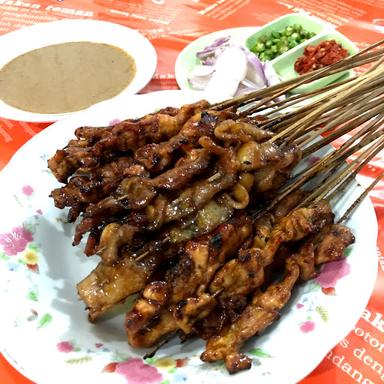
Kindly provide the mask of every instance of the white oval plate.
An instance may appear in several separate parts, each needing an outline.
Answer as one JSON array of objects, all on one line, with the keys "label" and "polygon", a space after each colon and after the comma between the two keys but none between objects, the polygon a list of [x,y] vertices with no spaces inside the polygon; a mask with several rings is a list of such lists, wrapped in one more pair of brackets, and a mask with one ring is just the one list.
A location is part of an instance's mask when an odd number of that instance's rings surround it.
[{"label": "white oval plate", "polygon": [[[118,102],[105,102],[52,125],[34,137],[19,150],[8,165],[0,174],[1,195],[0,207],[0,300],[2,307],[0,333],[1,351],[12,364],[25,375],[40,384],[80,383],[177,384],[183,383],[226,384],[234,383],[293,384],[309,374],[332,348],[353,328],[365,307],[372,291],[377,271],[376,241],[377,223],[373,207],[369,199],[365,199],[348,223],[357,237],[346,260],[327,265],[327,273],[320,274],[320,278],[296,288],[288,306],[282,312],[282,318],[261,336],[250,340],[243,350],[253,357],[253,368],[230,377],[222,363],[206,364],[199,360],[204,344],[197,340],[180,345],[176,339],[163,347],[153,359],[142,361],[144,351],[129,348],[124,329],[124,312],[122,307],[93,326],[88,322],[83,303],[78,300],[75,284],[89,273],[98,261],[96,257],[86,258],[79,247],[72,248],[73,225],[65,223],[66,212],[56,209],[48,195],[58,184],[46,167],[47,160],[57,149],[65,146],[76,128],[83,125],[104,125],[129,117],[138,117],[166,106],[177,106],[203,98],[201,92],[165,91],[151,94],[132,96]],[[335,210],[342,214],[361,191],[356,187],[347,192]]]},{"label": "white oval plate", "polygon": [[[132,56],[136,63],[137,73],[132,81],[118,96],[134,94],[141,90],[151,79],[157,66],[157,56],[153,45],[142,35],[136,31],[127,27],[109,22],[94,20],[73,20],[68,19],[38,24],[17,30],[0,37],[0,69],[10,61],[20,55],[35,49],[50,45],[68,42],[85,41],[109,44],[118,47]],[[53,122],[76,112],[56,114],[44,114],[25,111],[11,106],[0,100],[0,117],[21,121],[38,122]]]},{"label": "white oval plate", "polygon": [[248,37],[259,30],[259,27],[240,27],[236,28],[233,28],[217,31],[203,36],[195,40],[186,46],[178,55],[175,65],[175,76],[179,87],[183,90],[193,90],[188,80],[191,70],[199,63],[196,57],[196,53],[203,49],[206,46],[211,44],[216,39],[222,37],[231,36],[231,42],[233,42],[245,46],[245,42]]}]

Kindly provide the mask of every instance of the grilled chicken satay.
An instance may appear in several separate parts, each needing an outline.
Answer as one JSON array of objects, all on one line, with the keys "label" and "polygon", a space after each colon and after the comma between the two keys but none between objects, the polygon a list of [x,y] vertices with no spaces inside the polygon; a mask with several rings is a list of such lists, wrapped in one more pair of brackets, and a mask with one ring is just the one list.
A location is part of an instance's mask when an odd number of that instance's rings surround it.
[{"label": "grilled chicken satay", "polygon": [[[171,244],[181,243],[200,236],[212,231],[225,222],[232,216],[234,209],[228,205],[224,196],[220,195],[209,201],[196,215],[189,217],[168,227],[165,231],[166,235],[162,244],[163,248]],[[92,239],[93,231],[89,236],[85,250],[85,254],[89,256],[97,254],[102,257],[103,262],[110,263],[116,261],[120,246],[124,246],[125,249],[129,249],[136,234],[140,235],[142,233],[136,227],[125,223],[119,223],[113,222],[105,226],[100,234],[95,234],[95,240]]]},{"label": "grilled chicken satay", "polygon": [[139,261],[135,261],[131,254],[122,255],[117,262],[112,265],[108,265],[101,263],[84,279],[77,284],[78,293],[81,299],[85,304],[88,311],[88,317],[92,322],[115,305],[122,302],[129,296],[142,290],[156,270],[178,254],[178,246],[170,247],[166,250],[163,249],[159,250],[157,242],[153,242],[147,246],[148,252],[148,256]]},{"label": "grilled chicken satay", "polygon": [[[171,165],[178,151],[184,147],[191,148],[196,147],[198,142],[201,137],[206,136],[212,139],[217,138],[225,138],[225,136],[216,137],[216,133],[223,125],[227,127],[237,127],[231,135],[231,139],[228,143],[239,143],[246,139],[253,140],[259,143],[263,142],[270,138],[273,134],[250,124],[234,121],[238,116],[229,111],[222,111],[220,112],[207,110],[195,115],[182,127],[179,133],[171,138],[166,142],[155,144],[148,144],[138,149],[135,153],[134,159],[138,163],[143,165],[146,169],[152,173],[158,173]],[[238,135],[235,141],[236,134]],[[246,129],[248,133],[245,134]]]},{"label": "grilled chicken satay", "polygon": [[[261,286],[265,281],[265,273],[267,269],[274,261],[280,246],[284,243],[300,240],[309,235],[316,233],[326,225],[333,222],[333,214],[329,205],[326,201],[319,202],[319,204],[309,208],[301,208],[294,210],[277,222],[269,234],[266,242],[264,248],[258,248],[252,247],[245,250],[240,250],[238,257],[226,263],[216,274],[209,287],[210,294],[204,294],[201,298],[188,300],[183,313],[178,313],[179,323],[180,327],[186,332],[191,331],[195,321],[203,318],[198,308],[205,303],[210,303],[212,310],[216,304],[211,298],[217,296],[222,306],[228,306],[234,299],[248,295]],[[260,242],[260,237],[257,235],[257,242]],[[264,227],[267,234],[268,232],[268,227]],[[206,307],[206,313],[210,312]]]},{"label": "grilled chicken satay", "polygon": [[186,186],[193,178],[205,171],[210,164],[211,155],[204,149],[193,149],[171,169],[154,178],[141,177],[141,175],[128,177],[122,180],[114,193],[102,200],[88,207],[85,213],[85,217],[90,218],[105,215],[109,216],[118,214],[125,211],[142,209],[162,190],[170,191],[179,189]]},{"label": "grilled chicken satay", "polygon": [[229,143],[245,143],[251,141],[255,141],[259,143],[263,142],[267,140],[273,136],[273,133],[259,128],[254,124],[244,121],[236,121],[232,119],[228,119],[219,123],[214,130],[214,136],[224,142]]},{"label": "grilled chicken satay", "polygon": [[[179,305],[175,307],[174,315],[180,329],[187,334],[191,333],[196,322],[200,321],[207,316],[219,305],[224,308],[226,313],[231,311],[234,306],[235,316],[241,308],[241,304],[248,293],[250,293],[256,286],[260,286],[264,281],[265,266],[261,265],[261,258],[253,260],[245,260],[242,256],[250,249],[264,250],[272,234],[274,229],[279,228],[277,223],[290,213],[302,200],[307,193],[299,190],[289,195],[278,204],[273,213],[267,213],[263,215],[254,222],[253,239],[252,243],[242,247],[239,251],[240,257],[231,260],[222,266],[216,274],[210,286],[216,281],[215,291],[211,294],[205,293],[205,287],[200,287],[197,297],[190,297],[186,299]],[[229,290],[225,283],[230,279],[235,285],[234,280],[238,281],[238,291]],[[288,225],[283,225],[284,229]],[[228,271],[229,275],[225,275]],[[223,284],[220,288],[219,284]]]},{"label": "grilled chicken satay", "polygon": [[[194,218],[183,223],[177,223],[163,232],[158,239],[145,244],[143,248],[136,253],[120,256],[116,262],[111,265],[101,262],[78,286],[79,294],[85,303],[90,313],[90,318],[94,320],[115,305],[146,285],[154,270],[160,265],[166,260],[174,255],[185,241],[210,232],[229,219],[233,211],[219,199],[215,201],[210,201]],[[101,248],[105,248],[106,254],[116,252],[117,244],[121,239],[110,239],[111,236],[121,236],[123,232],[117,233],[118,226],[114,226],[106,228],[106,232],[102,234]],[[144,254],[141,263],[131,262],[135,257]],[[130,282],[130,274],[136,274],[134,286]],[[105,292],[112,292],[106,296]],[[136,275],[137,270],[142,271]],[[127,235],[132,236],[127,230]]]},{"label": "grilled chicken satay", "polygon": [[[153,204],[147,206],[145,220],[138,223],[141,225],[146,224],[148,229],[152,230],[166,223],[178,220],[197,211],[210,200],[219,192],[230,188],[234,186],[237,180],[238,175],[242,173],[240,168],[245,164],[249,169],[248,158],[254,152],[242,151],[242,147],[237,151],[230,147],[226,148],[220,147],[208,137],[200,137],[199,142],[203,147],[219,157],[216,166],[211,175],[206,179],[196,181],[191,187],[187,188],[174,200],[170,202],[164,196],[159,196],[154,199]],[[277,161],[281,161],[284,157],[284,152],[278,148],[275,150],[268,150],[267,153],[259,154],[259,162],[254,161],[253,165],[255,168]],[[142,214],[139,219],[143,220]],[[261,151],[265,148],[260,148]]]},{"label": "grilled chicken satay", "polygon": [[[250,203],[250,198],[249,191],[255,188],[257,173],[242,172],[238,177],[238,181],[232,188],[231,192],[224,192],[221,197],[210,200],[205,206],[217,206],[215,200],[220,201],[219,205],[221,211],[227,211],[226,217],[229,217],[231,211],[246,208]],[[103,229],[97,230],[97,228],[102,222],[102,218],[107,216],[109,221],[114,221],[112,213],[118,211],[120,206],[127,203],[118,198],[109,198],[105,200],[110,202],[111,208],[108,215],[101,215],[97,218],[90,218],[86,217],[78,226],[74,245],[80,240],[82,234],[88,231],[92,231],[88,239],[87,245],[85,249],[87,255],[95,254],[98,248],[115,248],[115,243],[99,245],[99,237]],[[173,188],[174,184],[173,179],[178,179],[178,167],[176,167],[152,180],[154,184],[163,186],[167,183],[167,188]],[[204,215],[207,209],[203,208],[197,212],[197,225],[194,229],[190,228],[196,238],[203,232],[207,232],[215,227],[209,226],[208,230],[204,230],[202,223]],[[287,168],[292,166],[300,158],[300,154],[294,154],[288,150],[286,159],[281,162],[282,166]],[[194,189],[192,188],[185,192],[201,200],[205,196],[193,191],[197,191],[204,182],[197,182]],[[147,189],[141,189],[139,184],[135,189],[138,195],[139,190],[142,201],[146,200],[145,198]],[[269,183],[271,182],[264,183],[264,192],[267,187],[275,188],[281,181]],[[215,184],[208,177],[207,184],[208,188],[216,188]],[[142,227],[145,223],[135,220],[130,221]],[[181,168],[187,161],[181,163],[180,167],[184,175],[185,168]],[[218,172],[214,174],[216,182],[220,176]],[[110,259],[107,254],[111,254],[111,251],[106,251],[106,255],[105,260]],[[192,153],[188,156],[193,160],[195,159],[194,154]],[[141,214],[138,219],[145,219],[145,215]],[[212,147],[221,153],[223,153],[220,148]],[[115,222],[112,226],[117,230],[118,226]],[[116,232],[116,235],[122,240],[120,234]],[[211,222],[211,213],[207,217]],[[172,208],[173,213],[177,213],[177,210]],[[159,216],[162,211],[155,211]],[[183,214],[187,213],[191,211],[183,211]],[[104,221],[104,225],[108,224],[108,221]],[[122,246],[125,242],[119,241]],[[225,176],[228,181],[228,173]],[[156,183],[160,179],[161,183]],[[222,217],[222,212],[218,214]],[[116,254],[116,249],[112,251]],[[279,163],[275,166],[280,167]],[[195,151],[203,151],[202,149]]]},{"label": "grilled chicken satay", "polygon": [[66,182],[69,176],[73,174],[78,169],[82,172],[86,172],[122,152],[133,151],[148,143],[159,142],[167,140],[178,133],[187,120],[197,113],[209,107],[209,103],[205,101],[200,101],[196,103],[182,106],[175,115],[173,109],[165,109],[156,113],[147,115],[139,119],[129,119],[110,127],[91,128],[87,127],[80,128],[75,131],[77,139],[70,141],[66,148],[56,151],[55,155],[48,161],[48,165],[59,182]]},{"label": "grilled chicken satay", "polygon": [[[177,174],[173,179],[173,183],[168,182],[170,178],[166,173],[156,178],[156,180],[142,178],[147,175],[143,171],[134,178],[135,172],[131,172],[130,166],[133,160],[129,157],[119,157],[110,163],[91,168],[85,173],[77,172],[66,186],[55,189],[52,193],[56,207],[61,208],[68,206],[73,208],[69,214],[73,222],[89,203],[97,203],[116,189],[124,177],[131,176],[131,180],[124,180],[118,192],[109,199],[100,203],[101,207],[109,207],[111,202],[122,196],[127,196],[125,200],[129,202],[138,197],[132,195],[130,185],[145,182],[144,187],[162,187],[166,189],[173,189],[177,188],[174,184],[182,186],[195,174],[199,173],[198,169],[193,173],[192,167],[204,169],[195,159],[193,164],[183,164],[184,172],[180,168],[177,172],[170,170]],[[247,123],[230,120],[224,120],[215,130],[220,138],[242,141],[254,139],[258,141],[263,141],[271,137],[271,133],[259,129]],[[93,144],[96,139],[101,139],[103,128],[83,127],[76,131],[77,137],[82,140],[82,148],[86,143]],[[198,126],[193,122],[183,129],[181,133],[183,138],[180,142],[192,141],[196,141],[202,134],[212,131],[206,124],[199,131]],[[169,116],[175,117],[177,110],[170,108]],[[163,114],[161,110],[156,116],[158,118]],[[199,119],[200,115],[196,115],[195,119]],[[184,120],[179,119],[179,124]],[[210,116],[208,113],[202,116]],[[163,145],[173,146],[165,143]],[[138,166],[134,164],[133,169]],[[129,204],[128,208],[133,204]]]},{"label": "grilled chicken satay", "polygon": [[[223,149],[220,152],[216,166],[212,172],[215,176],[214,180],[209,176],[201,180],[194,182],[190,187],[186,188],[175,199],[165,194],[159,194],[142,210],[131,212],[127,220],[140,231],[153,231],[158,229],[168,223],[178,221],[195,214],[217,195],[221,191],[231,187],[235,184],[237,176],[237,163],[234,152],[231,148]],[[81,222],[77,225],[75,233],[74,245],[78,244],[85,233],[97,229],[107,221],[115,221],[113,216],[110,211],[108,216],[105,215],[93,217],[87,217],[87,212]]]},{"label": "grilled chicken satay", "polygon": [[[215,272],[226,259],[234,253],[251,233],[251,222],[246,216],[240,215],[217,228],[213,233],[188,242],[185,247],[185,251],[180,257],[179,263],[167,273],[165,281],[152,282],[144,289],[142,297],[137,300],[132,310],[126,316],[126,326],[129,343],[133,346],[149,347],[169,332],[178,329],[172,314],[174,304],[178,303],[186,297],[193,295],[198,287],[206,287]],[[166,323],[167,327],[162,326]]]},{"label": "grilled chicken satay", "polygon": [[212,337],[207,343],[206,350],[201,356],[202,360],[210,362],[223,359],[229,372],[233,373],[251,367],[251,359],[240,353],[240,349],[246,340],[255,335],[260,333],[279,316],[279,312],[286,304],[290,298],[293,287],[300,277],[303,282],[314,276],[316,272],[315,267],[327,262],[337,260],[343,257],[345,248],[354,242],[354,236],[348,228],[340,224],[332,224],[324,227],[313,239],[306,242],[300,247],[298,252],[286,259],[286,275],[282,281],[272,285],[264,292],[259,291],[254,294],[251,302],[237,320],[217,336]]},{"label": "grilled chicken satay", "polygon": [[113,125],[106,127],[96,127],[86,126],[80,127],[75,130],[75,134],[76,138],[69,143],[74,145],[77,143],[76,139],[81,140],[86,142],[90,145],[94,144],[103,137],[104,137],[105,133],[104,132],[108,130],[112,131],[117,124],[132,122],[149,121],[151,118],[154,123],[157,119],[152,116],[159,115],[164,115],[172,117],[176,116],[182,120],[184,119],[183,113],[191,114],[190,108],[194,104],[187,104],[185,110],[182,106],[181,108],[169,107],[163,108],[155,113],[151,113],[144,116],[140,118],[134,119],[127,119],[123,121]]},{"label": "grilled chicken satay", "polygon": [[[186,157],[179,160],[174,168],[152,179],[139,177],[142,175],[135,178],[131,177],[123,180],[119,187],[113,195],[101,201],[95,206],[90,206],[86,213],[86,217],[91,217],[104,214],[115,214],[124,210],[144,208],[147,203],[155,196],[155,189],[176,190],[183,187],[195,176],[199,174],[209,166],[209,154],[207,151],[211,149],[211,146],[205,149],[196,149],[187,152]],[[253,139],[259,142],[263,141],[270,137],[271,133],[258,129],[250,124],[229,120],[225,120],[217,126],[214,132],[223,127],[228,130],[234,127],[233,133],[223,133],[220,137],[226,138],[229,134],[231,139],[239,141],[247,139],[249,140]],[[191,121],[186,125],[188,129],[183,128],[179,134],[183,140],[196,141],[203,135],[212,131],[212,127],[207,128],[207,124],[202,124],[201,121],[190,130]],[[286,162],[292,163],[291,157],[287,153],[284,160],[280,162],[280,168],[287,168]],[[170,145],[170,143],[164,143],[156,146],[166,145]],[[208,112],[202,116],[210,116]]]},{"label": "grilled chicken satay", "polygon": [[[241,190],[243,198],[239,204],[229,197],[229,203],[236,209],[243,209],[249,204],[249,195],[242,185],[235,182],[244,172],[239,172],[242,167],[249,168],[251,163],[253,169],[275,163],[278,168],[280,163],[284,168],[299,156],[293,155],[294,151],[281,149],[272,145],[261,146],[255,142],[243,144],[236,152],[232,147],[224,148],[216,144],[211,138],[205,136],[199,138],[199,144],[207,151],[219,157],[211,175],[204,179],[197,180],[189,187],[182,191],[177,198],[171,198],[165,194],[160,194],[153,198],[155,194],[154,189],[150,187],[143,187],[144,180],[136,179],[127,179],[127,183],[123,182],[121,194],[128,194],[130,185],[141,199],[134,199],[132,203],[137,202],[146,207],[143,212],[133,212],[128,221],[142,229],[152,231],[170,222],[179,220],[196,212],[218,193],[231,187],[238,194],[237,190]],[[97,232],[101,225],[115,221],[113,215],[121,215],[130,207],[129,200],[121,198],[109,198],[95,206],[88,207],[83,219],[76,228],[74,245],[78,244],[85,233],[90,231]],[[260,146],[257,148],[243,148],[253,143]],[[170,173],[168,179],[176,174],[174,171],[167,171]],[[249,156],[255,156],[256,149],[258,153],[257,159]],[[139,208],[138,205],[132,208]],[[104,211],[109,213],[104,215]]]},{"label": "grilled chicken satay", "polygon": [[122,156],[107,164],[97,167],[87,174],[77,174],[71,178],[69,182],[65,186],[55,189],[51,192],[51,196],[54,200],[55,207],[62,209],[66,207],[71,207],[71,211],[68,216],[69,222],[75,221],[79,214],[84,211],[87,206],[91,203],[95,203],[106,197],[116,189],[126,174],[126,170],[132,165],[133,160],[129,157]]},{"label": "grilled chicken satay", "polygon": [[264,268],[271,264],[277,251],[282,243],[301,240],[306,236],[316,233],[327,224],[333,222],[333,214],[331,208],[327,202],[324,200],[317,204],[307,208],[301,208],[294,210],[278,222],[271,232],[268,241],[263,249],[251,248],[247,250],[243,250],[236,259],[231,260],[220,269],[215,276],[209,288],[211,294],[221,290],[220,298],[230,297],[233,295],[243,295],[251,292],[262,284],[264,279]]},{"label": "grilled chicken satay", "polygon": [[176,161],[179,152],[184,148],[190,149],[197,147],[198,140],[202,136],[212,136],[216,125],[226,116],[222,113],[213,111],[203,111],[192,116],[183,126],[179,132],[167,141],[156,143],[150,143],[139,148],[135,151],[134,156],[135,162],[141,165],[152,174],[158,174],[166,169]]},{"label": "grilled chicken satay", "polygon": [[302,153],[300,149],[296,146],[292,146],[285,148],[283,158],[279,161],[272,164],[268,166],[261,168],[254,173],[254,189],[253,189],[256,193],[261,194],[272,191],[275,191],[282,186],[285,181],[288,180],[294,167],[299,163],[302,157]]}]

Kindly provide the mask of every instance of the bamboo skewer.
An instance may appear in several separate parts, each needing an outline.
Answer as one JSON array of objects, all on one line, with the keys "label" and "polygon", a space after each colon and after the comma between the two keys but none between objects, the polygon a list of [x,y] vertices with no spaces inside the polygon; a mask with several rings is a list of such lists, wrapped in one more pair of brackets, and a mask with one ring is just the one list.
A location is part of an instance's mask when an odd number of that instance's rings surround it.
[{"label": "bamboo skewer", "polygon": [[[365,116],[361,116],[357,117],[351,121],[346,122],[342,128],[338,129],[323,139],[315,143],[304,149],[303,153],[303,157],[305,157],[309,154],[315,152],[324,146],[328,144],[347,133],[356,128],[366,121],[374,117],[379,113],[384,112],[384,105],[382,100],[373,110],[366,112]],[[301,142],[301,146],[305,146],[319,135],[324,133],[328,131],[336,126],[336,124],[331,124],[330,127],[326,126],[326,127],[315,134],[311,136],[302,143]]]},{"label": "bamboo skewer", "polygon": [[367,48],[334,64],[300,76],[300,77],[277,84],[268,88],[255,91],[246,95],[236,97],[230,100],[211,105],[211,109],[221,110],[235,106],[238,108],[252,102],[259,100],[272,94],[269,98],[275,98],[289,91],[302,84],[313,81],[325,76],[340,72],[362,65],[375,61],[384,53],[384,49],[380,49],[372,52],[367,52],[384,43],[384,39]]},{"label": "bamboo skewer", "polygon": [[338,221],[338,223],[347,222],[350,218],[352,214],[355,210],[369,193],[378,183],[380,180],[384,178],[384,170],[363,192],[354,202],[346,211],[343,215]]},{"label": "bamboo skewer", "polygon": [[380,151],[384,149],[384,147],[383,143],[379,146],[378,146],[372,154],[352,172],[351,173],[346,175],[346,177],[342,183],[340,185],[340,189],[342,190],[335,190],[331,192],[330,193],[327,197],[330,201],[331,200],[336,196],[355,179],[356,175],[360,172],[362,168],[368,164],[370,160],[372,160]]},{"label": "bamboo skewer", "polygon": [[380,56],[384,54],[384,49],[379,49],[372,52],[367,52],[384,43],[384,40],[381,40],[357,53],[326,67],[317,70],[300,76],[296,78],[277,84],[265,89],[258,90],[243,96],[239,96],[230,100],[214,104],[210,107],[213,109],[220,110],[235,106],[238,108],[247,104],[248,103],[257,101],[266,98],[264,102],[270,101],[279,96],[301,85],[318,79],[327,76],[376,61]]},{"label": "bamboo skewer", "polygon": [[[268,206],[260,211],[255,213],[258,216],[265,212],[269,212],[281,201],[292,192],[302,187],[303,186],[321,172],[324,172],[336,167],[337,162],[339,164],[346,159],[353,153],[367,145],[382,135],[382,134],[379,130],[371,137],[366,138],[357,144],[350,146],[361,137],[357,135],[351,138],[346,142],[336,151],[329,153],[311,167],[302,172],[294,178],[293,182],[284,187],[279,190],[278,195]],[[370,129],[381,126],[383,119],[380,119],[373,123],[364,127],[365,133]]]},{"label": "bamboo skewer", "polygon": [[[373,122],[369,127],[376,132],[372,134],[366,133],[360,141],[348,148],[343,148],[341,152],[337,151],[336,154],[338,155],[331,159],[327,165],[325,166],[324,171],[326,171],[336,166],[340,161],[344,161],[348,159],[348,157],[370,144],[375,140],[381,137],[383,133],[383,129],[382,125],[384,121],[383,117]],[[352,137],[352,143],[358,140],[359,136],[355,135],[357,136]]]},{"label": "bamboo skewer", "polygon": [[[376,76],[377,72],[376,71],[382,69],[378,68],[377,70],[373,71],[369,74],[361,76],[357,82],[353,85],[345,84],[338,89],[337,95],[329,101],[314,110],[308,114],[302,119],[298,121],[286,129],[274,136],[269,140],[271,143],[275,142],[280,139],[283,139],[290,134],[290,141],[294,140],[302,131],[312,123],[316,121],[321,115],[323,113],[334,107],[341,101],[346,97],[351,95],[357,90],[359,86],[368,82],[372,77]],[[290,133],[294,132],[294,134]]]},{"label": "bamboo skewer", "polygon": [[[380,147],[381,141],[376,139],[382,134],[377,128],[382,121],[379,114],[384,112],[384,105],[381,99],[384,87],[383,70],[380,65],[384,59],[384,48],[370,51],[384,42],[384,40],[360,52],[332,65],[283,83],[223,102],[212,105],[209,109],[218,110],[229,109],[236,110],[239,118],[258,112],[269,109],[265,115],[269,117],[266,121],[256,122],[261,129],[270,129],[276,133],[268,142],[273,143],[278,143],[283,146],[292,143],[304,148],[303,153],[304,157],[328,144],[366,122],[370,120],[358,133],[337,151],[330,154],[311,168],[302,173],[301,177],[281,189],[278,196],[267,209],[270,209],[295,189],[300,188],[319,173],[323,172],[327,179],[311,198],[321,198],[327,194],[327,187],[336,185],[338,180],[329,171],[341,168],[337,173],[338,177],[346,177],[346,169],[350,171],[357,169],[355,165],[347,167],[340,165],[349,156],[354,152],[368,145],[373,140],[378,140],[364,152],[369,154],[358,158],[368,162],[370,154]],[[351,78],[328,86],[320,90],[316,90],[304,95],[297,95],[285,100],[276,100],[277,97],[298,86],[335,73],[341,72],[361,64],[361,63],[376,62],[371,69],[362,75]],[[320,95],[318,99],[293,111],[287,112],[287,109],[311,97]],[[313,140],[320,135],[331,131],[329,136],[305,148]],[[149,250],[136,257],[137,262],[148,255]],[[283,115],[279,116],[275,114],[282,111]],[[368,129],[375,129],[372,134]],[[241,113],[239,108],[245,108]]]},{"label": "bamboo skewer", "polygon": [[[374,61],[382,54],[384,53],[384,49],[366,55],[367,57],[360,61],[359,60],[354,63],[350,63],[350,60],[348,58],[340,61],[327,67],[311,72],[309,74],[298,77],[299,80],[295,82],[296,79],[282,83],[281,89],[269,96],[264,99],[262,99],[253,107],[255,108],[264,104],[268,103],[301,85],[314,81],[326,76],[344,71],[355,67],[364,64]],[[292,86],[290,82],[293,82]],[[268,88],[271,90],[272,87]],[[348,57],[351,59],[353,57]]]},{"label": "bamboo skewer", "polygon": [[[356,174],[379,152],[384,148],[384,137],[380,139],[370,147],[356,159],[347,166],[342,171],[331,176],[328,181],[324,183],[320,186],[310,195],[299,204],[299,207],[305,206],[309,203],[314,203],[318,202],[324,198],[328,196],[329,199],[332,199],[337,191],[333,189],[337,186],[342,186],[344,182],[348,182],[355,177]],[[358,163],[359,165],[355,167]]]},{"label": "bamboo skewer", "polygon": [[[266,113],[265,116],[274,113],[278,112],[292,106],[305,100],[309,98],[323,93],[329,90],[331,90],[344,84],[349,83],[357,78],[356,76],[337,82],[332,83],[323,88],[318,89],[311,92],[294,95],[283,100],[280,100],[273,103],[274,109]],[[252,107],[244,111],[239,114],[241,116],[252,114],[258,112],[271,108],[271,105],[263,105],[259,107]]]}]

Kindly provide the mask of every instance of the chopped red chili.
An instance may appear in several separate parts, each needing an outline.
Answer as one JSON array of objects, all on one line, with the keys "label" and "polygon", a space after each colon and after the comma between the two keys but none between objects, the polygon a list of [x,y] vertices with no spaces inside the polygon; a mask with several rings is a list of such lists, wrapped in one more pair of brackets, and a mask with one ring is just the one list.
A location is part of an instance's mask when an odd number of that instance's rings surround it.
[{"label": "chopped red chili", "polygon": [[310,45],[305,48],[303,56],[299,57],[296,61],[294,67],[295,71],[300,74],[303,74],[329,65],[335,63],[348,56],[349,52],[334,40],[326,40],[315,46]]}]

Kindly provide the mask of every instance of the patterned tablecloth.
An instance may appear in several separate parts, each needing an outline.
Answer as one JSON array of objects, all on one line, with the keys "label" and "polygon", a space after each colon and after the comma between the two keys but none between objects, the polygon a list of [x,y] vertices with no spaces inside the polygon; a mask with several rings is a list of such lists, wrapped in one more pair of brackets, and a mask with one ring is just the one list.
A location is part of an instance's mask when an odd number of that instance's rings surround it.
[{"label": "patterned tablecloth", "polygon": [[[158,66],[154,78],[142,92],[148,92],[167,89],[178,89],[175,79],[174,66],[177,55],[188,43],[205,34],[227,28],[245,26],[259,26],[287,13],[296,12],[317,16],[331,23],[361,48],[384,37],[384,0],[337,0],[326,2],[322,0],[132,0],[72,0],[42,1],[0,0],[0,35],[28,25],[66,18],[83,18],[105,20],[121,24],[138,30],[152,42],[158,54]],[[384,185],[381,181],[370,195],[375,208],[379,225],[379,234],[377,244],[377,252],[379,268],[375,289],[365,311],[354,330],[331,351],[314,371],[300,383],[305,384],[335,383],[342,384],[356,383],[363,384],[377,384],[384,381]],[[35,124],[8,120],[0,118],[0,169],[6,164],[18,148],[30,138],[45,128],[47,124]],[[25,384],[31,382],[16,371],[0,356],[0,383],[5,384]],[[358,176],[361,184],[366,185],[384,169],[383,153],[374,159]]]}]

